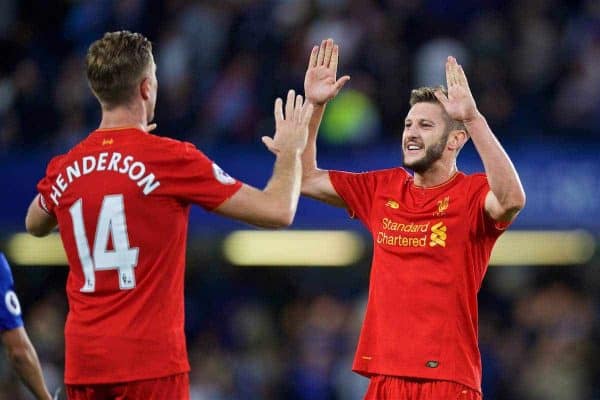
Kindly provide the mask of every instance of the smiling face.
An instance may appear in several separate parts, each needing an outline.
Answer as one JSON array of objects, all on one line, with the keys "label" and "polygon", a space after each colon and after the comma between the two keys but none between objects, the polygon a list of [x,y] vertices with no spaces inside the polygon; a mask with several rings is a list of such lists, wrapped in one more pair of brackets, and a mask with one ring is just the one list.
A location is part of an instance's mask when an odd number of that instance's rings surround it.
[{"label": "smiling face", "polygon": [[450,132],[446,118],[442,107],[439,103],[425,102],[420,102],[412,106],[407,115],[402,138],[403,166],[412,170],[418,173],[422,173],[430,169],[435,162],[441,159],[444,155]]}]

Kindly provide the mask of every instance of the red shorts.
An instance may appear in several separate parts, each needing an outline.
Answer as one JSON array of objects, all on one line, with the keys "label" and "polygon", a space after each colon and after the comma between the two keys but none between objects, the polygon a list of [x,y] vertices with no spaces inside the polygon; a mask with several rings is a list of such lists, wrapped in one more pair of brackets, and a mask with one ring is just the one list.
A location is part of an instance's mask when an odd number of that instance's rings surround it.
[{"label": "red shorts", "polygon": [[183,373],[154,379],[108,384],[76,385],[66,385],[67,400],[167,400],[189,400],[189,378],[187,373]]},{"label": "red shorts", "polygon": [[478,392],[457,382],[423,379],[376,375],[371,377],[367,392],[365,396],[365,400],[482,400],[482,395]]}]

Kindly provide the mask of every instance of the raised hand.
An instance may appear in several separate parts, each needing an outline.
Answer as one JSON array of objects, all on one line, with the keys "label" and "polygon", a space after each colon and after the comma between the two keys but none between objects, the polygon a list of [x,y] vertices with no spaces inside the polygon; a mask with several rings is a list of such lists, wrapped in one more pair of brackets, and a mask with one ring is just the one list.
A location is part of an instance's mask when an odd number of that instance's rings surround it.
[{"label": "raised hand", "polygon": [[462,66],[458,64],[454,57],[449,56],[446,63],[446,75],[448,91],[448,97],[439,89],[435,91],[435,95],[442,105],[447,113],[452,119],[463,122],[468,122],[476,118],[479,113]]},{"label": "raised hand", "polygon": [[306,99],[311,103],[317,105],[322,105],[334,98],[344,85],[350,80],[350,76],[346,75],[337,80],[336,79],[339,51],[338,45],[331,39],[322,40],[321,46],[314,46],[311,53],[307,71],[305,77],[304,86]]},{"label": "raised hand", "polygon": [[263,136],[262,141],[269,150],[275,154],[281,151],[297,151],[302,152],[306,146],[308,135],[308,127],[313,111],[313,105],[306,101],[303,102],[303,98],[300,94],[296,96],[294,90],[289,90],[285,107],[285,116],[283,112],[283,103],[281,98],[276,98],[274,110],[276,129],[274,137]]}]

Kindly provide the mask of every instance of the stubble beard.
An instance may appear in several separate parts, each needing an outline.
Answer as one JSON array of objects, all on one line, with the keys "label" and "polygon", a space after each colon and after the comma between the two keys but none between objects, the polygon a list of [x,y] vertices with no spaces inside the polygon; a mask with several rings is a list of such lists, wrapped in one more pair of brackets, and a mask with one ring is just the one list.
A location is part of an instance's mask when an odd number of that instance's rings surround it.
[{"label": "stubble beard", "polygon": [[403,166],[410,169],[416,173],[423,173],[427,171],[432,165],[442,157],[449,135],[445,134],[438,142],[432,145],[426,149],[425,155],[421,158],[412,162],[408,163],[403,160]]}]

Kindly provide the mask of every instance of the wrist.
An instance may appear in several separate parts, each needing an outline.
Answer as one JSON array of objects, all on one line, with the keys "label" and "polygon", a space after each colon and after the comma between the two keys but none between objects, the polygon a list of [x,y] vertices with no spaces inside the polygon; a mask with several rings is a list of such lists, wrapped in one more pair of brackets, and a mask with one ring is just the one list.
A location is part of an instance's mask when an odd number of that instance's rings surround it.
[{"label": "wrist", "polygon": [[461,122],[468,128],[469,125],[473,125],[478,123],[485,122],[485,117],[478,111],[480,110],[476,110],[474,114],[470,117],[466,119],[465,119]]},{"label": "wrist", "polygon": [[320,102],[309,97],[306,97],[306,99],[308,103],[314,105],[312,106],[316,108],[319,107],[325,107],[326,103],[327,105],[328,100],[327,100]]},{"label": "wrist", "polygon": [[290,157],[300,157],[302,153],[303,150],[296,147],[291,147],[287,148],[283,148],[278,152],[276,156],[279,158],[280,157],[286,158]]}]

